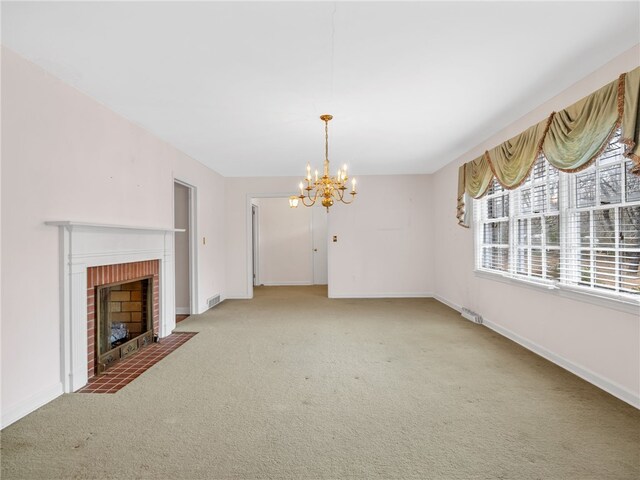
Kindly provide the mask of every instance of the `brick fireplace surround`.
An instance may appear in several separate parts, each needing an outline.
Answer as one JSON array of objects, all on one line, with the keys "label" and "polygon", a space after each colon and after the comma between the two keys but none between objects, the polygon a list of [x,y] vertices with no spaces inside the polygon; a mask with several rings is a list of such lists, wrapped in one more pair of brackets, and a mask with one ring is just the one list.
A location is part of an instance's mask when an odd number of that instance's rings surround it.
[{"label": "brick fireplace surround", "polygon": [[174,236],[180,229],[97,224],[71,221],[52,221],[44,223],[59,228],[60,248],[61,352],[61,392],[74,392],[85,386],[93,372],[95,348],[95,286],[153,275],[153,312],[155,332],[159,338],[167,337],[175,327],[175,289]]},{"label": "brick fireplace surround", "polygon": [[127,281],[149,276],[153,277],[152,305],[153,329],[156,335],[159,331],[159,299],[160,285],[159,275],[160,265],[158,260],[136,262],[89,267],[87,269],[87,362],[88,378],[92,378],[95,374],[95,327],[96,323],[95,292],[96,287],[113,283]]}]

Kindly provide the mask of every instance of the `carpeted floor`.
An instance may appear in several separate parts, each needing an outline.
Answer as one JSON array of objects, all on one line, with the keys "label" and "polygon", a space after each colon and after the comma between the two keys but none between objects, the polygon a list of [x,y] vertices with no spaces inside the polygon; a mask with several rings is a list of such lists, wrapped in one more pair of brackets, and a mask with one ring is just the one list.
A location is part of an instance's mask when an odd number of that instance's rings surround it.
[{"label": "carpeted floor", "polygon": [[227,301],[204,315],[194,315],[179,324],[177,331],[200,331],[198,335],[114,395],[67,394],[2,431],[2,479],[107,478],[194,479],[636,479],[640,478],[640,412],[489,330],[462,319],[457,313],[432,299],[328,300],[322,287],[265,287],[256,289],[254,301]]}]

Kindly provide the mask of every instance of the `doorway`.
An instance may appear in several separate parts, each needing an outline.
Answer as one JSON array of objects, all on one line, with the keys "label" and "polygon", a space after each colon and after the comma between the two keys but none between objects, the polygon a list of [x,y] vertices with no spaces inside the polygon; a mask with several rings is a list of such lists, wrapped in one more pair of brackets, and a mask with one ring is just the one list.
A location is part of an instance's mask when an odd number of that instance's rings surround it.
[{"label": "doorway", "polygon": [[176,322],[183,320],[192,313],[196,313],[194,299],[193,265],[194,257],[193,241],[194,237],[194,187],[176,180],[174,184],[174,228],[184,230],[184,232],[175,232],[174,239],[175,285]]},{"label": "doorway", "polygon": [[324,207],[310,207],[312,218],[313,266],[313,284],[318,285],[328,285],[328,230],[327,226],[328,218],[328,214]]},{"label": "doorway", "polygon": [[328,280],[327,237],[327,215],[325,209],[300,207],[293,209],[289,207],[287,197],[265,197],[250,198],[250,236],[251,254],[250,265],[250,286],[266,285],[271,286],[294,285],[326,285]]},{"label": "doorway", "polygon": [[251,206],[252,210],[252,249],[253,253],[252,270],[252,278],[253,286],[257,286],[260,285],[259,280],[259,257],[260,253],[259,244],[259,206],[253,202]]}]

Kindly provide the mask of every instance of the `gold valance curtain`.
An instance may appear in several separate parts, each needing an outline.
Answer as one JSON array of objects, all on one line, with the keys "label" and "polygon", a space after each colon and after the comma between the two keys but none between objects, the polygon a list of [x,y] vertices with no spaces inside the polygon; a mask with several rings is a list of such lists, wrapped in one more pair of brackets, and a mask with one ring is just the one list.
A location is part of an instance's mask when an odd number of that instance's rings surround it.
[{"label": "gold valance curtain", "polygon": [[569,172],[579,171],[589,166],[602,152],[615,132],[621,127],[622,133],[621,142],[625,144],[625,155],[636,163],[632,172],[640,175],[640,122],[638,118],[640,95],[640,67],[627,73],[588,96],[559,112],[552,112],[548,118],[460,167],[459,175],[457,215],[459,225],[467,226],[464,201],[465,193],[474,198],[480,198],[486,193],[494,178],[507,189],[515,189],[523,183],[539,155],[543,153],[550,164],[562,171]]}]

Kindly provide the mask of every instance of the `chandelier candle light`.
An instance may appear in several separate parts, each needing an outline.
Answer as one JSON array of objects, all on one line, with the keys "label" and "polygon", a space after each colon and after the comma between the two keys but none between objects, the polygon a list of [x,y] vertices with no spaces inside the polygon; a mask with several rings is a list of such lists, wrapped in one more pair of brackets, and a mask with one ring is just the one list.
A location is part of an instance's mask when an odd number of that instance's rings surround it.
[{"label": "chandelier candle light", "polygon": [[302,200],[303,205],[309,207],[313,206],[320,197],[321,203],[328,210],[333,205],[336,200],[346,204],[352,203],[355,198],[356,192],[356,178],[351,180],[352,185],[350,193],[351,197],[349,201],[345,200],[345,194],[349,178],[347,174],[347,165],[345,164],[342,169],[338,170],[336,175],[332,177],[329,172],[328,145],[328,122],[333,118],[331,114],[320,115],[320,119],[325,122],[325,157],[322,177],[319,177],[318,170],[315,170],[315,175],[313,179],[311,173],[311,166],[307,164],[307,171],[305,179],[299,184],[300,194],[297,196],[290,196],[289,203],[292,208],[297,207],[298,199]]}]

